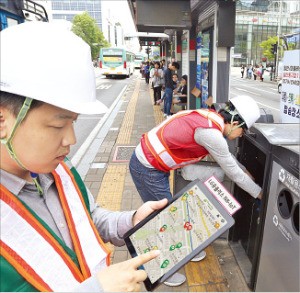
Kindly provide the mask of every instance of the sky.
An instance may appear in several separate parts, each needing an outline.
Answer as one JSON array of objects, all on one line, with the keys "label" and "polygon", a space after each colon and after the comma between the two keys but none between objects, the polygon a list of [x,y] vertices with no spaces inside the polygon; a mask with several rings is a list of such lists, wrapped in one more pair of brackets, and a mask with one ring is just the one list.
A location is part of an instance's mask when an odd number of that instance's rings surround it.
[{"label": "sky", "polygon": [[131,34],[135,32],[135,28],[134,24],[128,4],[127,0],[103,0],[103,4],[110,9],[111,16],[118,22],[121,24],[125,34]]},{"label": "sky", "polygon": [[[114,23],[120,22],[123,32],[124,36],[129,35],[131,36],[136,34],[136,31],[134,23],[129,7],[127,0],[102,0],[102,7],[104,11],[108,11],[109,14],[108,19]],[[140,50],[140,46],[137,38],[134,38],[129,41],[125,42],[128,49],[134,52],[138,52]]]}]

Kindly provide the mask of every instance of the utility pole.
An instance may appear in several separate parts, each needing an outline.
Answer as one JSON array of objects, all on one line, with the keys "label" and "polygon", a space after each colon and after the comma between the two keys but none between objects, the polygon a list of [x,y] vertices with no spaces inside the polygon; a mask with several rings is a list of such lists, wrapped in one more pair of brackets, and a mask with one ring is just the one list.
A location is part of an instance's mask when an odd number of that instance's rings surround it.
[{"label": "utility pole", "polygon": [[281,27],[282,10],[282,1],[284,0],[280,0],[280,4],[279,19],[277,35],[277,48],[275,64],[276,68],[274,69],[276,70],[275,73],[275,77],[279,76],[278,75],[278,67],[279,59],[280,47],[280,43]]}]

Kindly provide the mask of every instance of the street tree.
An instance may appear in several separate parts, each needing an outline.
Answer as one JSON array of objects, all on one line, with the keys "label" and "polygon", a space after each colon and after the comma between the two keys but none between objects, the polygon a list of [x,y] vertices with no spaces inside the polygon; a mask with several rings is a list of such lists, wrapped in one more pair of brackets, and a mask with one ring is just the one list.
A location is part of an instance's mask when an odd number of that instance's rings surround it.
[{"label": "street tree", "polygon": [[[276,53],[277,55],[278,50],[277,46],[278,38],[277,36],[272,36],[274,37],[270,37],[266,40],[260,43],[260,47],[264,48],[263,49],[263,53],[265,57],[269,60],[272,60],[276,58]],[[281,45],[281,40],[280,43]]]},{"label": "street tree", "polygon": [[101,47],[109,47],[110,45],[97,25],[95,20],[86,12],[84,12],[84,13],[76,15],[73,19],[72,31],[77,35],[83,39],[91,48],[91,56],[93,60],[97,59]]}]

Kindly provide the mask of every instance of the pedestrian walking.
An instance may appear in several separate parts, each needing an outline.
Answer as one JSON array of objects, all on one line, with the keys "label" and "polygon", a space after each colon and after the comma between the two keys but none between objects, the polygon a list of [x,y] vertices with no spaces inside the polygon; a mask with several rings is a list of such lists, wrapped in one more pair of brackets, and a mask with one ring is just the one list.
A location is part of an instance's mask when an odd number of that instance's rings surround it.
[{"label": "pedestrian walking", "polygon": [[245,67],[243,64],[241,67],[241,78],[244,78]]},{"label": "pedestrian walking", "polygon": [[260,78],[260,81],[263,82],[264,78],[264,74],[265,68],[261,65],[259,68],[260,76],[259,74]]},{"label": "pedestrian walking", "polygon": [[133,259],[110,266],[110,252],[105,243],[110,242],[118,246],[124,245],[123,235],[136,224],[155,210],[164,207],[168,200],[149,202],[136,211],[120,212],[111,212],[100,207],[96,204],[92,195],[67,157],[71,147],[76,141],[73,125],[79,114],[102,114],[108,109],[96,99],[95,75],[91,59],[90,47],[72,32],[44,22],[30,22],[9,27],[1,31],[1,101],[0,105],[1,163],[0,205],[1,209],[0,276],[0,292],[22,291],[91,292],[112,292],[141,291],[141,281],[146,280],[146,272],[137,268],[159,255],[156,251],[141,255]]},{"label": "pedestrian walking", "polygon": [[[255,101],[251,98],[247,96],[239,96],[230,99],[225,108],[218,113],[213,110],[204,109],[180,111],[143,135],[140,142],[132,155],[129,165],[130,172],[134,183],[143,201],[154,200],[160,200],[164,198],[172,199],[169,182],[170,170],[174,170],[197,162],[209,154],[211,155],[224,171],[229,178],[255,198],[261,197],[261,189],[252,179],[250,175],[247,171],[242,169],[229,151],[226,140],[233,140],[243,135],[244,131],[250,128],[253,124],[260,116],[260,111]],[[186,280],[183,275],[176,273],[165,284],[172,286],[180,285]]]},{"label": "pedestrian walking", "polygon": [[252,79],[253,69],[252,71],[252,67],[253,66],[249,65],[247,73],[247,77],[248,79]]},{"label": "pedestrian walking", "polygon": [[150,63],[151,62],[147,61],[144,67],[144,71],[145,79],[146,84],[149,84],[150,72]]}]

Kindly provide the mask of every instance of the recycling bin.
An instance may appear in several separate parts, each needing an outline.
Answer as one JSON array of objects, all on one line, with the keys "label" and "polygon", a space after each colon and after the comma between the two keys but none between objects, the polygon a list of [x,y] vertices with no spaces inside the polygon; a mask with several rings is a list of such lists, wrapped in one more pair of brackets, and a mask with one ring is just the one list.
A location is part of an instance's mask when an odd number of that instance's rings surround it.
[{"label": "recycling bin", "polygon": [[[299,273],[299,236],[296,231],[299,227],[299,193],[297,202],[297,192],[289,190],[285,183],[281,182],[279,176],[280,170],[284,170],[293,176],[291,180],[299,182],[299,128],[299,124],[274,124],[256,123],[250,130],[249,134],[244,135],[239,141],[237,156],[238,160],[243,164],[252,175],[257,184],[261,186],[263,191],[263,197],[261,201],[252,197],[235,184],[233,188],[233,194],[243,207],[234,215],[236,224],[229,231],[229,242],[248,285],[252,290],[263,291],[268,287],[272,291],[287,291],[296,286],[297,278],[292,282],[288,281],[286,269],[293,270],[289,277],[294,278],[295,274]],[[278,235],[279,228],[270,229],[273,222],[274,213],[278,219],[278,226],[288,234],[293,235],[290,248],[286,252],[282,241],[275,241],[276,237],[285,237],[282,233]],[[278,253],[270,256],[267,249],[273,249]],[[281,281],[277,274],[281,275],[285,282]],[[275,281],[281,282],[281,287]],[[274,280],[269,276],[273,274]],[[288,265],[284,260],[288,260]],[[270,273],[272,267],[273,273]]]},{"label": "recycling bin", "polygon": [[258,266],[257,279],[255,290],[261,292],[300,292],[299,277],[300,273],[299,268],[299,251],[300,247],[299,226],[299,205],[300,191],[299,168],[299,145],[294,146],[287,145],[274,148],[272,155],[272,163],[268,204],[264,226],[264,230]]}]

